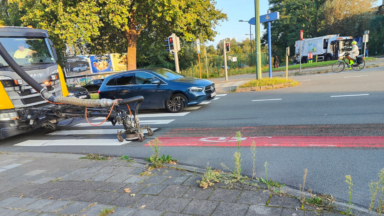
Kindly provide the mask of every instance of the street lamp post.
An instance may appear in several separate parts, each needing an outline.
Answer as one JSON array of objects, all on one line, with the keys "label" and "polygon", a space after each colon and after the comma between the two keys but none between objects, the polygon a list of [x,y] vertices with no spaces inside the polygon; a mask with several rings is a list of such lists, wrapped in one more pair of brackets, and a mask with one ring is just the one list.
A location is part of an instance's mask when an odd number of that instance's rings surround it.
[{"label": "street lamp post", "polygon": [[[250,26],[250,35],[249,33],[250,37],[250,41],[251,45],[250,43],[251,47],[251,53],[252,51],[252,41],[251,34],[252,36],[251,29],[251,23]],[[240,20],[238,21],[241,22],[247,22],[248,24],[248,21]],[[248,35],[247,33],[246,35]]]}]

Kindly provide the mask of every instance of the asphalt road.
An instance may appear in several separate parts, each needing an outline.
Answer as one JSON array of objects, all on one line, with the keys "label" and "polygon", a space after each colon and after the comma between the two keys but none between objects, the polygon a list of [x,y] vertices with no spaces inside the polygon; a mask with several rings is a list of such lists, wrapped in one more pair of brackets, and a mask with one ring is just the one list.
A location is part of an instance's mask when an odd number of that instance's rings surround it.
[{"label": "asphalt road", "polygon": [[[243,133],[242,164],[243,174],[252,175],[252,157],[248,147],[253,140],[258,146],[256,161],[257,165],[256,176],[265,176],[264,161],[269,163],[268,173],[270,178],[296,188],[302,183],[304,169],[308,169],[306,188],[318,193],[331,194],[339,200],[344,201],[348,199],[348,191],[344,175],[351,175],[354,183],[352,201],[357,205],[367,207],[370,201],[368,184],[372,181],[377,181],[377,174],[384,166],[384,94],[384,68],[372,68],[359,72],[349,71],[344,73],[303,76],[294,77],[301,82],[301,86],[290,88],[258,92],[236,93],[218,96],[216,100],[190,109],[179,115],[174,115],[161,111],[143,111],[140,120],[156,129],[154,134],[165,144],[160,153],[179,159],[179,163],[201,167],[209,166],[222,169],[221,163],[225,163],[228,167],[233,168],[233,155],[237,148],[233,138],[238,130]],[[77,120],[71,126],[63,127],[57,132],[40,131],[0,141],[0,151],[62,152],[79,153],[97,153],[109,155],[128,155],[139,158],[147,157],[152,153],[150,148],[143,145],[154,137],[147,137],[144,143],[130,142],[118,143],[115,134],[118,128],[107,125],[96,127],[87,126],[85,120]],[[92,120],[97,123],[102,120]]]}]

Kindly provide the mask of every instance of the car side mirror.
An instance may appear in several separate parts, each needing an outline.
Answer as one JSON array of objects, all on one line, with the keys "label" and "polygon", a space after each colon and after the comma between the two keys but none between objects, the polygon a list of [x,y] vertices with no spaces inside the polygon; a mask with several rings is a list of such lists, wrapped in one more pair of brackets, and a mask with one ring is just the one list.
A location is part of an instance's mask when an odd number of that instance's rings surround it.
[{"label": "car side mirror", "polygon": [[160,80],[156,79],[155,79],[151,81],[151,84],[155,84],[160,85],[161,84]]}]

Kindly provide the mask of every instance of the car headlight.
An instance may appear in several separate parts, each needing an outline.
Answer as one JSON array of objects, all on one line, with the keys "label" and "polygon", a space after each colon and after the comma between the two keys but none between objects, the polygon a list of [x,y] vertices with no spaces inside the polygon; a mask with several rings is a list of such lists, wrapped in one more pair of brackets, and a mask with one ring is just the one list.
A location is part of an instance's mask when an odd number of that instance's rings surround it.
[{"label": "car headlight", "polygon": [[69,96],[74,96],[76,94],[72,93],[69,93]]},{"label": "car headlight", "polygon": [[190,88],[189,88],[191,92],[201,92],[205,89],[204,88],[200,87],[192,87]]},{"label": "car headlight", "polygon": [[17,112],[10,112],[8,113],[1,113],[0,116],[0,121],[4,121],[16,119],[18,118],[18,116]]}]

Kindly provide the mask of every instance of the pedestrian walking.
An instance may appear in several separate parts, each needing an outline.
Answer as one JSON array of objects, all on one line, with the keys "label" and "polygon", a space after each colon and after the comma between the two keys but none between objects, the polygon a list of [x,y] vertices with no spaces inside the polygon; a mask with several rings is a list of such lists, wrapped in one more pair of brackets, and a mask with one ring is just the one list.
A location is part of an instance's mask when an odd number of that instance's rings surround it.
[{"label": "pedestrian walking", "polygon": [[276,54],[274,61],[274,67],[277,68],[279,67],[280,63],[277,55]]},{"label": "pedestrian walking", "polygon": [[309,52],[308,55],[308,63],[313,63],[313,56],[312,52]]},{"label": "pedestrian walking", "polygon": [[366,57],[369,57],[369,45],[367,43],[366,48]]}]

